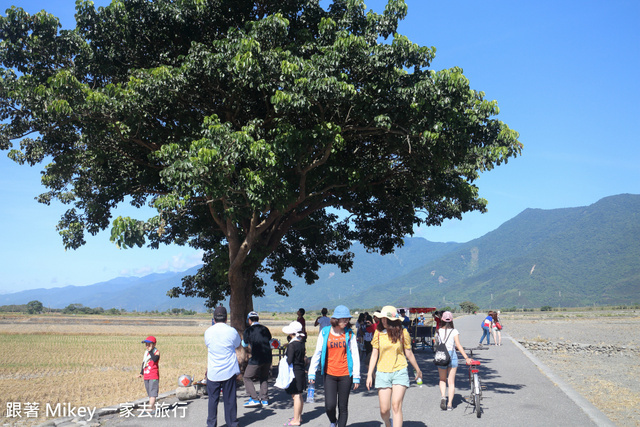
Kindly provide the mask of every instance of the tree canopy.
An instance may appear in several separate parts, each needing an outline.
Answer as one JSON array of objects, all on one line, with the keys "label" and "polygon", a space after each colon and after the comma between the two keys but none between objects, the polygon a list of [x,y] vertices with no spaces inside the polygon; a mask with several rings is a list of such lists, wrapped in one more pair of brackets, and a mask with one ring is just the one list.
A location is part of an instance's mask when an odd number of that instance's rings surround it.
[{"label": "tree canopy", "polygon": [[459,304],[464,313],[471,313],[475,312],[479,310],[479,308],[475,303],[468,301],[464,301],[466,302],[462,302]]},{"label": "tree canopy", "polygon": [[44,309],[43,303],[37,300],[32,300],[34,301],[30,301],[27,305],[27,312],[30,314],[37,314],[41,313]]},{"label": "tree canopy", "polygon": [[[13,6],[0,20],[0,149],[9,149],[13,160],[31,165],[46,162],[41,180],[48,190],[37,199],[45,204],[56,198],[70,206],[58,225],[65,247],[74,249],[85,243],[84,235],[112,227],[112,240],[122,247],[169,244],[189,245],[204,251],[203,267],[172,293],[208,298],[210,306],[230,295],[231,324],[242,330],[246,313],[253,308],[253,297],[263,295],[265,273],[276,283],[276,290],[285,296],[292,283],[283,274],[288,269],[313,284],[320,264],[335,263],[345,272],[351,266],[350,242],[357,240],[370,249],[389,253],[418,225],[436,225],[470,211],[485,211],[486,205],[473,181],[480,175],[521,152],[518,134],[496,118],[497,102],[485,100],[483,92],[473,90],[459,67],[437,71],[429,69],[436,48],[419,46],[395,31],[408,10],[403,0],[390,0],[382,13],[368,12],[362,0],[335,0],[324,9],[317,0],[114,0],[109,6],[96,9],[91,1],[76,2],[76,29],[62,30],[58,19],[44,11],[31,15]],[[150,219],[112,218],[112,210],[121,203],[154,206],[158,214]]]}]

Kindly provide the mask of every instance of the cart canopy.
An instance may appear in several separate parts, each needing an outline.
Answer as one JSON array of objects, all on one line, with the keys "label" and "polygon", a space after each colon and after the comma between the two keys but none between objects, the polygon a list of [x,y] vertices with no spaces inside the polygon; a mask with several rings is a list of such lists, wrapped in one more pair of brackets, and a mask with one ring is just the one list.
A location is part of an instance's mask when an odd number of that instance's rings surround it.
[{"label": "cart canopy", "polygon": [[407,311],[412,314],[427,313],[431,312],[436,311],[436,307],[421,307],[423,308],[417,307],[412,307],[404,310]]}]

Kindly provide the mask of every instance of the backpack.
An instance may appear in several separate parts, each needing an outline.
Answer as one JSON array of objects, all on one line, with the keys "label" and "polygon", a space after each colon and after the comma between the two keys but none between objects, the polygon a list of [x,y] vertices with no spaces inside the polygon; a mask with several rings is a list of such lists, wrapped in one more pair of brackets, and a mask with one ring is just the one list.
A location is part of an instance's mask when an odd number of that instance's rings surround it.
[{"label": "backpack", "polygon": [[435,349],[434,362],[438,366],[448,366],[451,362],[451,358],[449,352],[446,347],[446,343],[448,339],[451,334],[451,331],[449,331],[449,335],[445,335],[444,341],[437,344]]}]

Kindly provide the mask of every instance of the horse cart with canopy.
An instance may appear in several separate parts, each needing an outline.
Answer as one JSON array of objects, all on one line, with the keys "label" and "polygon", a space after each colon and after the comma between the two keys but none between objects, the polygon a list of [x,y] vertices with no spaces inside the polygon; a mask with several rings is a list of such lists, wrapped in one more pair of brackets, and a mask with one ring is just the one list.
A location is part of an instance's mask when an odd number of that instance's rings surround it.
[{"label": "horse cart with canopy", "polygon": [[405,314],[410,320],[410,325],[408,328],[412,344],[412,349],[415,350],[420,346],[423,350],[426,347],[433,349],[435,329],[435,323],[432,318],[432,313],[436,311],[436,307],[411,307],[409,308],[405,308]]}]

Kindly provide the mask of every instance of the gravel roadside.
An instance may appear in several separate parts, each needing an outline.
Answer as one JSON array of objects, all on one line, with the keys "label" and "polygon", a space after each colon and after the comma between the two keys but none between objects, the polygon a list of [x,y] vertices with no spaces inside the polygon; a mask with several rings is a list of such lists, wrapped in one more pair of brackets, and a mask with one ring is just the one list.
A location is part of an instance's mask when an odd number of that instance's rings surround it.
[{"label": "gravel roadside", "polygon": [[513,313],[503,313],[501,317],[505,333],[517,340],[577,391],[619,426],[640,426],[640,381],[640,332],[640,311],[590,311],[586,312]]}]

